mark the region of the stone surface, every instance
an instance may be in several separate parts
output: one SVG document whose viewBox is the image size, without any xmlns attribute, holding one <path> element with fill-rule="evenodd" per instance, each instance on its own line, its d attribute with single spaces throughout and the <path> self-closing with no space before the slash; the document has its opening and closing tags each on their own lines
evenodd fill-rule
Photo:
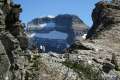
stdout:
<svg viewBox="0 0 120 80">
<path fill-rule="evenodd" d="M 76 61 L 80 63 L 81 64 L 83 62 L 90 62 L 94 63 L 94 65 L 98 66 L 98 70 L 102 70 L 103 74 L 101 73 L 105 79 L 106 80 L 116 80 L 114 79 L 120 80 L 119 74 L 116 74 L 115 70 L 119 73 L 120 57 L 120 53 L 119 55 L 120 49 L 119 51 L 120 47 L 120 25 L 119 18 L 120 20 L 119 13 L 120 9 L 119 5 L 116 5 L 112 3 L 108 2 L 107 2 L 102 1 L 97 3 L 95 9 L 94 9 L 92 14 L 93 24 L 92 28 L 88 31 L 87 35 L 86 40 L 83 40 L 77 41 L 77 45 L 76 43 L 71 46 L 71 47 L 67 49 L 70 54 L 69 55 L 69 59 L 72 61 Z M 80 57 L 80 60 L 77 58 L 78 57 Z M 112 74 L 110 73 L 111 71 L 112 73 Z M 108 63 L 105 62 L 107 61 Z M 76 56 L 76 59 L 75 57 Z"/>
<path fill-rule="evenodd" d="M 21 40 L 19 40 L 18 36 L 22 36 L 22 37 L 24 36 L 25 37 L 24 33 L 23 33 L 22 29 L 20 29 L 22 30 L 18 29 L 22 27 L 20 22 L 19 17 L 21 10 L 20 5 L 16 4 L 10 4 L 11 0 L 3 0 L 3 4 L 1 9 L 0 7 L 0 80 L 24 80 L 21 78 L 25 76 L 21 74 L 25 73 L 24 72 L 24 67 L 26 60 L 25 61 L 25 56 L 20 56 L 24 54 L 25 54 L 22 48 L 22 45 L 27 45 L 22 43 L 21 44 Z M 2 3 L 1 1 L 0 3 Z"/>
<path fill-rule="evenodd" d="M 0 40 L 0 80 L 6 79 L 5 78 L 8 74 L 10 66 L 10 62 L 6 53 L 4 46 L 1 42 Z"/>
</svg>

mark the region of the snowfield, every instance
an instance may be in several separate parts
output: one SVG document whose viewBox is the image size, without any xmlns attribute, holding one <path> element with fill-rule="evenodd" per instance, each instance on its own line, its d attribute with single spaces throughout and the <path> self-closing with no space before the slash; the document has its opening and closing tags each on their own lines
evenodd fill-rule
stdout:
<svg viewBox="0 0 120 80">
<path fill-rule="evenodd" d="M 28 25 L 28 28 L 26 29 L 33 30 L 42 30 L 44 28 L 52 28 L 56 27 L 56 24 L 53 22 L 48 22 L 50 23 L 46 23 L 35 25 L 34 24 Z"/>
<path fill-rule="evenodd" d="M 35 36 L 39 38 L 43 38 L 54 39 L 67 39 L 68 38 L 68 34 L 66 33 L 61 32 L 57 31 L 52 31 L 48 33 L 37 33 Z"/>
<path fill-rule="evenodd" d="M 48 33 L 36 33 L 28 34 L 28 37 L 31 38 L 35 37 L 40 38 L 54 39 L 64 39 L 64 40 L 68 38 L 68 34 L 66 33 L 65 33 L 58 31 L 52 31 Z"/>
</svg>

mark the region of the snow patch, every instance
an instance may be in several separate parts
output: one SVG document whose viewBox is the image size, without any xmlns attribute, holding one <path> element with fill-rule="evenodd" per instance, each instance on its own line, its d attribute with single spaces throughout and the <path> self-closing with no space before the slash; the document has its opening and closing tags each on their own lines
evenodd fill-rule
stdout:
<svg viewBox="0 0 120 80">
<path fill-rule="evenodd" d="M 39 38 L 43 38 L 54 39 L 65 39 L 63 40 L 67 39 L 68 35 L 69 34 L 57 31 L 52 31 L 48 33 L 37 33 L 35 36 Z"/>
<path fill-rule="evenodd" d="M 84 39 L 86 39 L 87 34 L 85 34 L 81 37 Z"/>
<path fill-rule="evenodd" d="M 41 16 L 38 18 L 43 18 L 47 17 L 51 18 L 55 18 L 57 16 L 51 15 L 43 16 L 45 15 Z"/>
<path fill-rule="evenodd" d="M 50 23 L 45 23 L 36 25 L 32 24 L 33 25 L 28 25 L 29 30 L 40 30 L 44 28 L 52 28 L 56 27 L 56 24 L 53 22 L 48 22 Z"/>
<path fill-rule="evenodd" d="M 33 38 L 36 34 L 37 33 L 33 33 L 31 34 L 27 34 L 28 39 L 29 38 Z"/>
<path fill-rule="evenodd" d="M 43 28 L 47 26 L 47 24 L 45 23 L 43 24 L 39 24 L 39 26 L 37 27 Z"/>
<path fill-rule="evenodd" d="M 55 18 L 55 16 L 51 15 L 46 16 L 50 18 Z"/>
</svg>

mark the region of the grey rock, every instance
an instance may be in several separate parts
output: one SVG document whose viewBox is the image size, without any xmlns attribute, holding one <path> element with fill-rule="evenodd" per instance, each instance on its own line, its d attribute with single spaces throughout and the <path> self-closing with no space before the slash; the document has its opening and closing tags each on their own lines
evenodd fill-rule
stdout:
<svg viewBox="0 0 120 80">
<path fill-rule="evenodd" d="M 5 21 L 5 15 L 4 15 L 2 10 L 0 8 L 0 31 L 6 30 L 5 29 L 5 24 L 4 19 Z"/>
<path fill-rule="evenodd" d="M 2 44 L 0 40 L 0 80 L 4 80 L 7 76 L 9 71 L 10 66 L 10 62 L 8 57 L 6 53 L 6 51 L 3 44 Z"/>
<path fill-rule="evenodd" d="M 107 73 L 108 73 L 112 70 L 115 69 L 115 65 L 109 62 L 105 62 L 104 64 L 103 62 L 103 71 Z"/>
<path fill-rule="evenodd" d="M 0 8 L 0 80 L 25 80 L 21 78 L 25 76 L 21 74 L 25 73 L 24 72 L 23 68 L 24 69 L 25 62 L 27 64 L 26 60 L 27 61 L 26 59 L 25 61 L 25 56 L 20 56 L 23 55 L 23 50 L 20 48 L 22 47 L 20 42 L 17 37 L 13 34 L 10 28 L 14 28 L 12 29 L 14 33 L 14 30 L 17 29 L 13 26 L 17 23 L 19 23 L 16 21 L 19 21 L 19 16 L 16 16 L 17 12 L 16 14 L 11 13 L 13 14 L 8 14 L 12 12 L 11 11 L 7 8 L 3 6 L 5 8 Z M 3 1 L 3 2 L 7 2 L 3 4 L 6 5 L 7 3 L 7 6 L 11 7 L 11 9 L 15 8 L 15 7 L 19 8 L 19 5 L 9 3 L 10 0 L 5 0 L 7 1 Z M 9 20 L 12 21 L 14 21 L 9 23 Z M 8 23 L 6 23 L 6 20 L 8 20 Z M 20 33 L 23 33 L 21 30 Z M 9 15 L 9 19 L 7 18 Z M 17 27 L 21 27 L 19 26 L 17 25 Z M 2 1 L 1 1 L 0 3 L 2 3 Z M 5 11 L 8 10 L 7 12 Z M 15 16 L 17 17 L 12 17 Z M 23 37 L 23 34 L 22 35 Z"/>
</svg>

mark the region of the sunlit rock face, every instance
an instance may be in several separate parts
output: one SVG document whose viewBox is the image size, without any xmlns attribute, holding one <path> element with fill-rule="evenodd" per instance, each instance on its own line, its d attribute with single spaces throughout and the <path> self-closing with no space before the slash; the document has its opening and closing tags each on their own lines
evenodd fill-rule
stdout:
<svg viewBox="0 0 120 80">
<path fill-rule="evenodd" d="M 32 44 L 33 45 L 37 46 L 39 48 L 40 46 L 44 46 L 46 48 L 46 52 L 47 51 L 62 52 L 65 48 L 69 47 L 69 45 L 71 45 L 76 39 L 80 39 L 80 38 L 83 34 L 87 32 L 88 28 L 80 18 L 74 15 L 64 14 L 65 15 L 51 16 L 44 17 L 38 18 L 36 18 L 29 22 L 28 23 L 26 29 L 26 30 L 29 34 L 30 40 L 34 41 L 32 42 L 37 44 Z M 30 35 L 32 35 L 35 34 L 34 36 L 30 37 Z M 31 41 L 29 42 L 31 43 Z"/>
</svg>

